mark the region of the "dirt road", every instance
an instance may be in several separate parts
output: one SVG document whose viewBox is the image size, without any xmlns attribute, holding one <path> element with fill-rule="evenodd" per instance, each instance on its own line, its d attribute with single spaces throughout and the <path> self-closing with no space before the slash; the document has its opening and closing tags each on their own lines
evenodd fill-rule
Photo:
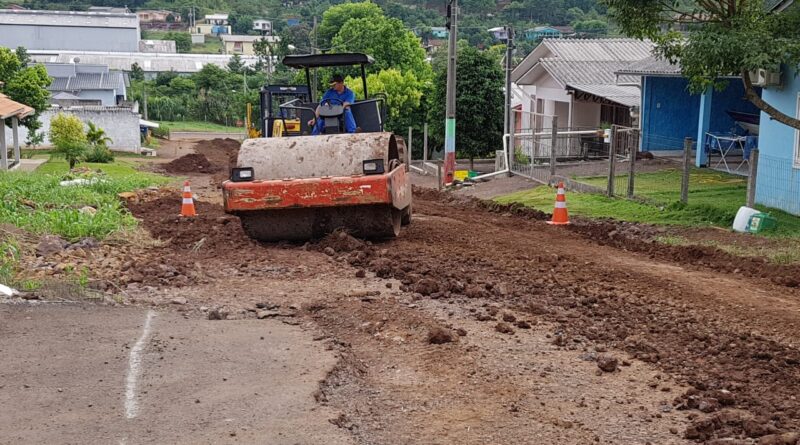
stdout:
<svg viewBox="0 0 800 445">
<path fill-rule="evenodd" d="M 236 218 L 225 215 L 218 203 L 219 170 L 213 171 L 187 173 L 200 186 L 199 218 L 188 220 L 175 217 L 181 198 L 177 191 L 146 192 L 130 208 L 150 237 L 148 241 L 56 260 L 87 266 L 127 303 L 141 307 L 129 321 L 119 321 L 120 336 L 134 342 L 146 308 L 156 308 L 160 318 L 173 317 L 177 325 L 219 327 L 179 343 L 193 369 L 209 367 L 209 350 L 230 357 L 258 353 L 238 345 L 237 338 L 252 343 L 252 332 L 281 325 L 294 342 L 312 347 L 278 359 L 280 378 L 295 378 L 300 363 L 314 376 L 335 362 L 319 386 L 303 380 L 295 398 L 242 399 L 247 403 L 296 407 L 309 425 L 337 427 L 324 444 L 340 437 L 361 444 L 688 444 L 796 444 L 800 423 L 800 268 L 770 265 L 759 259 L 741 259 L 712 248 L 665 246 L 654 242 L 654 228 L 627 224 L 578 221 L 568 228 L 548 226 L 541 212 L 498 205 L 423 189 L 415 189 L 414 220 L 395 241 L 369 243 L 340 233 L 306 245 L 253 243 L 244 236 Z M 235 439 L 239 443 L 295 443 L 270 440 L 266 410 L 254 410 Z M 183 409 L 183 400 L 192 399 L 193 389 L 149 374 L 145 367 L 142 380 L 155 379 L 172 398 L 157 400 L 162 413 Z M 229 432 L 210 421 L 181 425 L 182 438 L 212 441 Z M 226 401 L 250 392 L 253 379 L 218 387 L 216 395 Z M 227 147 L 214 153 L 214 141 L 197 150 L 220 170 L 231 156 Z M 2 337 L 25 338 L 22 324 L 14 324 Z M 160 343 L 147 342 L 143 354 L 155 357 Z M 14 383 L 25 379 L 18 362 L 12 371 Z M 93 413 L 83 410 L 71 421 L 84 423 Z M 77 341 L 76 354 L 94 347 Z M 0 438 L 12 424 L 0 422 Z M 99 314 L 112 313 L 120 309 L 99 307 Z"/>
</svg>

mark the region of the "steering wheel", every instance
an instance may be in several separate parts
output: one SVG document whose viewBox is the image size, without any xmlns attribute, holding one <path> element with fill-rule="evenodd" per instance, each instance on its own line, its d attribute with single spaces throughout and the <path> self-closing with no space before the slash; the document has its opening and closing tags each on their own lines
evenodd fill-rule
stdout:
<svg viewBox="0 0 800 445">
<path fill-rule="evenodd" d="M 328 104 L 331 105 L 344 105 L 344 102 L 338 99 L 334 98 L 328 98 L 330 99 L 325 99 L 320 102 L 320 105 Z"/>
</svg>

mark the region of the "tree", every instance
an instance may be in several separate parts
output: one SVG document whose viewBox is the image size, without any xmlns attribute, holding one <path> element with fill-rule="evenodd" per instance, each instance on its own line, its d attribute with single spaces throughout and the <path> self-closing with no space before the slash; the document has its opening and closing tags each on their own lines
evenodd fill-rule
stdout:
<svg viewBox="0 0 800 445">
<path fill-rule="evenodd" d="M 581 33 L 600 35 L 606 34 L 608 29 L 608 24 L 602 20 L 592 19 L 584 20 L 576 21 L 573 25 L 576 32 Z"/>
<path fill-rule="evenodd" d="M 130 74 L 131 80 L 137 81 L 141 81 L 144 80 L 144 72 L 142 68 L 140 67 L 138 63 L 134 62 L 131 67 L 131 72 Z"/>
<path fill-rule="evenodd" d="M 51 121 L 49 135 L 51 143 L 56 146 L 56 153 L 65 158 L 69 164 L 70 169 L 74 168 L 75 164 L 81 160 L 85 155 L 87 147 L 87 137 L 84 131 L 82 122 L 76 115 L 60 113 L 53 117 Z"/>
<path fill-rule="evenodd" d="M 190 34 L 184 32 L 180 32 L 170 31 L 164 35 L 163 40 L 173 40 L 176 44 L 176 48 L 178 53 L 187 53 L 191 52 L 192 44 L 191 38 Z"/>
<path fill-rule="evenodd" d="M 432 74 L 424 50 L 421 46 L 419 38 L 406 28 L 400 20 L 381 16 L 377 18 L 359 18 L 349 19 L 341 28 L 332 41 L 333 51 L 342 52 L 359 52 L 372 55 L 375 59 L 375 63 L 368 68 L 370 72 L 376 73 L 382 70 L 393 68 L 403 71 L 413 71 L 418 78 L 424 80 L 429 80 Z"/>
<path fill-rule="evenodd" d="M 346 22 L 352 19 L 364 19 L 371 20 L 384 18 L 383 12 L 377 4 L 367 1 L 368 2 L 350 3 L 344 3 L 331 7 L 324 12 L 321 23 L 318 27 L 318 42 L 325 47 L 329 46 L 335 35 L 339 32 Z"/>
<path fill-rule="evenodd" d="M 420 109 L 424 86 L 416 77 L 413 72 L 408 71 L 404 74 L 394 68 L 367 75 L 367 85 L 370 96 L 385 95 L 388 112 L 387 130 L 399 133 L 411 126 L 419 123 L 421 115 Z M 348 78 L 346 82 L 359 98 L 364 97 L 361 79 Z"/>
<path fill-rule="evenodd" d="M 779 71 L 783 65 L 796 69 L 800 66 L 800 6 L 794 5 L 780 13 L 768 11 L 761 0 L 687 0 L 679 3 L 666 0 L 603 0 L 624 33 L 633 37 L 651 39 L 656 45 L 657 54 L 673 62 L 679 62 L 684 76 L 688 79 L 691 91 L 696 93 L 704 91 L 712 87 L 723 88 L 727 82 L 726 76 L 741 75 L 747 99 L 772 118 L 793 128 L 800 129 L 800 120 L 783 113 L 762 99 L 752 85 L 748 72 L 760 69 Z M 674 30 L 675 25 L 688 25 L 692 29 L 684 35 Z"/>
<path fill-rule="evenodd" d="M 30 57 L 28 54 L 27 49 L 21 46 L 16 49 L 15 53 L 22 67 L 26 67 L 31 61 Z"/>
<path fill-rule="evenodd" d="M 198 72 L 192 76 L 192 79 L 200 89 L 206 90 L 219 89 L 223 88 L 226 83 L 227 76 L 227 72 L 215 64 L 207 64 Z"/>
<path fill-rule="evenodd" d="M 234 54 L 230 59 L 227 65 L 228 70 L 232 73 L 240 74 L 244 71 L 245 66 L 239 54 Z"/>
<path fill-rule="evenodd" d="M 41 137 L 36 134 L 41 125 L 39 114 L 49 106 L 48 101 L 50 95 L 47 88 L 52 82 L 43 65 L 27 66 L 21 62 L 28 59 L 27 53 L 24 48 L 18 48 L 16 52 L 4 47 L 0 47 L 0 91 L 7 95 L 13 100 L 34 107 L 35 113 L 22 120 L 21 124 L 28 129 L 28 144 L 37 142 Z"/>
<path fill-rule="evenodd" d="M 503 107 L 504 103 L 503 84 L 503 74 L 499 64 L 489 55 L 469 46 L 459 45 L 457 64 L 456 121 L 456 147 L 458 156 L 470 158 L 470 168 L 475 157 L 488 155 L 502 146 Z M 440 147 L 444 145 L 445 106 L 446 100 L 446 69 L 437 72 L 430 101 L 429 123 L 431 140 Z"/>
</svg>

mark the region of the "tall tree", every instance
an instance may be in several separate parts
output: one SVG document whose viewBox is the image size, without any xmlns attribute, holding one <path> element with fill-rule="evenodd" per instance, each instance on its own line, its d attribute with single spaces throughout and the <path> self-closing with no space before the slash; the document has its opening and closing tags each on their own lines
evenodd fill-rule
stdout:
<svg viewBox="0 0 800 445">
<path fill-rule="evenodd" d="M 414 126 L 419 124 L 423 115 L 420 110 L 422 104 L 421 100 L 426 86 L 416 78 L 413 72 L 408 71 L 404 74 L 395 69 L 387 69 L 367 76 L 367 87 L 371 98 L 381 95 L 385 96 L 388 110 L 388 117 L 387 130 L 402 134 L 410 126 Z M 345 83 L 356 93 L 356 97 L 363 98 L 363 86 L 360 79 L 348 78 Z"/>
<path fill-rule="evenodd" d="M 471 164 L 475 157 L 488 155 L 502 147 L 503 106 L 504 102 L 503 85 L 503 74 L 500 66 L 491 55 L 460 43 L 458 50 L 457 66 L 456 119 L 456 148 L 458 156 L 470 158 Z M 430 101 L 429 122 L 431 130 L 430 136 L 435 145 L 440 147 L 444 146 L 444 134 L 446 91 L 446 69 L 437 72 Z"/>
<path fill-rule="evenodd" d="M 47 89 L 52 81 L 43 65 L 24 66 L 17 55 L 22 54 L 24 58 L 27 53 L 18 49 L 16 53 L 5 47 L 0 47 L 0 91 L 16 101 L 31 106 L 37 112 L 21 121 L 22 125 L 28 129 L 28 142 L 34 141 L 38 139 L 37 131 L 42 127 L 39 118 L 41 112 L 47 109 L 50 95 Z"/>
<path fill-rule="evenodd" d="M 374 3 L 367 1 L 366 2 L 350 3 L 344 3 L 331 7 L 324 12 L 321 23 L 318 27 L 318 42 L 324 47 L 328 47 L 335 36 L 349 19 L 376 19 L 383 18 L 384 14 L 380 7 Z"/>
<path fill-rule="evenodd" d="M 800 129 L 800 119 L 787 115 L 762 99 L 752 85 L 748 72 L 760 69 L 779 71 L 787 65 L 796 71 L 800 66 L 800 5 L 794 5 L 785 11 L 778 13 L 765 9 L 763 0 L 689 0 L 678 2 L 667 0 L 603 0 L 610 8 L 613 16 L 625 34 L 640 38 L 649 38 L 655 42 L 658 54 L 671 61 L 680 63 L 683 75 L 689 80 L 691 90 L 695 92 L 705 91 L 709 87 L 722 87 L 727 81 L 725 76 L 740 75 L 749 101 L 772 118 L 791 127 Z M 685 35 L 674 30 L 674 25 L 688 25 L 692 29 Z"/>
</svg>

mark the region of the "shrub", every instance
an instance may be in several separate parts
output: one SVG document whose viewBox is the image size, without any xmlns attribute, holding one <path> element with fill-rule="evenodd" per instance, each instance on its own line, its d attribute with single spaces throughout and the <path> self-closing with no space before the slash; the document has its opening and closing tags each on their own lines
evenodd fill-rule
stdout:
<svg viewBox="0 0 800 445">
<path fill-rule="evenodd" d="M 63 142 L 57 146 L 53 153 L 57 156 L 65 158 L 69 164 L 69 168 L 73 169 L 77 163 L 81 161 L 85 158 L 88 147 L 84 141 L 78 142 Z"/>
<path fill-rule="evenodd" d="M 155 128 L 152 129 L 152 135 L 155 137 L 164 139 L 168 139 L 170 136 L 170 131 L 168 127 L 162 125 L 161 127 Z"/>
<path fill-rule="evenodd" d="M 85 156 L 85 161 L 93 163 L 108 163 L 113 162 L 114 158 L 113 153 L 107 148 L 103 146 L 98 146 L 96 145 L 89 149 Z"/>
<path fill-rule="evenodd" d="M 58 148 L 65 145 L 73 145 L 82 143 L 86 144 L 86 136 L 82 122 L 77 116 L 69 114 L 59 113 L 51 120 L 49 135 L 51 143 Z"/>
<path fill-rule="evenodd" d="M 106 132 L 100 127 L 96 126 L 93 122 L 89 121 L 87 124 L 88 128 L 86 135 L 86 139 L 89 144 L 93 147 L 98 147 L 107 148 L 108 144 L 114 142 L 111 138 L 107 136 Z"/>
</svg>

